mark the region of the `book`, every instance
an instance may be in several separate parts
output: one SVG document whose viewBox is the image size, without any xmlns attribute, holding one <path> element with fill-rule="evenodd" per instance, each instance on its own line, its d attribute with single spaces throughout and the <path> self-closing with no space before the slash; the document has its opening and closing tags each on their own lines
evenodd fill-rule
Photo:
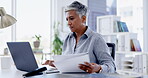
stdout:
<svg viewBox="0 0 148 78">
<path fill-rule="evenodd" d="M 134 51 L 136 50 L 132 50 L 131 47 L 132 46 L 131 43 L 131 39 L 137 39 L 137 33 L 131 33 L 127 32 L 129 33 L 124 33 L 117 36 L 118 40 L 117 46 L 118 50 L 119 51 Z"/>
<path fill-rule="evenodd" d="M 125 46 L 125 51 L 132 51 L 131 48 L 131 42 L 130 44 L 132 38 L 133 39 L 137 39 L 137 33 L 126 33 L 125 36 L 125 44 L 124 42 Z"/>
<path fill-rule="evenodd" d="M 148 64 L 147 55 L 142 55 L 142 62 L 143 66 L 142 64 L 142 70 L 144 74 L 147 74 L 148 72 L 147 68 L 148 70 Z"/>
<path fill-rule="evenodd" d="M 125 22 L 120 22 L 120 27 L 121 25 L 122 32 L 129 32 L 128 28 Z"/>
<path fill-rule="evenodd" d="M 122 32 L 121 24 L 120 23 L 122 22 L 118 21 L 117 20 L 118 30 L 120 32 Z"/>
<path fill-rule="evenodd" d="M 117 21 L 117 27 L 119 32 L 129 32 L 128 28 L 125 22 L 119 21 Z"/>
<path fill-rule="evenodd" d="M 134 51 L 142 51 L 141 48 L 139 41 L 136 39 L 132 39 L 131 42 L 131 50 Z"/>
<path fill-rule="evenodd" d="M 147 55 L 143 54 L 139 54 L 141 55 L 135 55 L 133 65 L 133 71 L 138 73 L 147 74 L 148 73 L 147 69 L 148 65 L 147 60 L 148 62 L 147 57 Z"/>
<path fill-rule="evenodd" d="M 135 55 L 133 66 L 133 71 L 138 73 L 139 71 L 139 63 L 140 65 L 139 60 L 140 55 Z"/>
<path fill-rule="evenodd" d="M 118 25 L 117 21 L 112 22 L 114 23 L 113 28 L 113 32 L 119 32 Z"/>
<path fill-rule="evenodd" d="M 132 39 L 130 41 L 131 47 L 131 51 L 135 51 L 135 49 Z"/>
</svg>

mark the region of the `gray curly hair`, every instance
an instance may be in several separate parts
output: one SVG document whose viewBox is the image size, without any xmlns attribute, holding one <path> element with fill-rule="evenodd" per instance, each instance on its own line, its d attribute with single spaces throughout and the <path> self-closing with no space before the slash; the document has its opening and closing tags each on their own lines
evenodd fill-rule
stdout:
<svg viewBox="0 0 148 78">
<path fill-rule="evenodd" d="M 74 2 L 70 4 L 70 5 L 66 7 L 65 12 L 67 12 L 71 10 L 76 10 L 77 14 L 81 17 L 83 16 L 87 16 L 87 7 L 79 2 L 78 1 L 74 1 Z"/>
</svg>

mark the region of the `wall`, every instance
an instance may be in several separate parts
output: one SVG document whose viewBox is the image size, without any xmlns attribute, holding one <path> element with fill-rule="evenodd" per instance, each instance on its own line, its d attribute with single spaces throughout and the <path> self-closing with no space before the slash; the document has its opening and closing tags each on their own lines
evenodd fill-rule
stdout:
<svg viewBox="0 0 148 78">
<path fill-rule="evenodd" d="M 147 52 L 148 52 L 148 0 L 143 0 L 143 26 L 144 24 L 143 29 L 143 36 L 144 40 L 143 38 L 144 42 L 144 46 L 143 44 L 144 48 L 144 51 Z"/>
</svg>

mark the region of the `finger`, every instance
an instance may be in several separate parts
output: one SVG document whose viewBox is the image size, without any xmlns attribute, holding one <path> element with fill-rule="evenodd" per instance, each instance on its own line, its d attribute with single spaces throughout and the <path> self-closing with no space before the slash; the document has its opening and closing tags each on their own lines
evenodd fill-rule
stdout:
<svg viewBox="0 0 148 78">
<path fill-rule="evenodd" d="M 49 60 L 50 62 L 54 62 L 54 60 Z"/>
<path fill-rule="evenodd" d="M 88 73 L 92 73 L 92 69 L 91 68 L 87 68 L 86 71 Z"/>
<path fill-rule="evenodd" d="M 85 68 L 87 67 L 83 64 L 79 64 L 79 68 L 83 70 L 87 69 Z"/>
<path fill-rule="evenodd" d="M 93 68 L 91 63 L 85 62 L 84 63 L 86 64 L 82 64 L 86 66 L 86 68 L 83 68 L 85 72 L 86 71 L 88 73 L 92 73 L 93 72 Z"/>
<path fill-rule="evenodd" d="M 86 71 L 87 70 L 87 66 L 82 64 L 83 65 L 79 65 L 79 68 L 82 70 Z"/>
<path fill-rule="evenodd" d="M 91 73 L 92 71 L 92 69 L 88 66 L 83 64 L 79 64 L 79 68 L 82 70 L 83 70 L 88 73 Z"/>
<path fill-rule="evenodd" d="M 49 66 L 56 67 L 54 66 L 56 65 L 52 64 Z"/>
<path fill-rule="evenodd" d="M 47 65 L 49 62 L 49 60 L 48 60 L 44 63 L 43 64 L 43 65 Z"/>
<path fill-rule="evenodd" d="M 85 64 L 79 64 L 79 66 L 85 66 Z"/>
<path fill-rule="evenodd" d="M 92 63 L 90 64 L 95 65 L 97 63 Z"/>
<path fill-rule="evenodd" d="M 87 66 L 91 66 L 91 63 L 85 62 L 84 62 Z"/>
<path fill-rule="evenodd" d="M 88 68 L 89 68 L 91 67 L 85 64 L 79 64 L 79 67 Z"/>
<path fill-rule="evenodd" d="M 49 61 L 48 65 L 49 64 L 50 65 L 54 65 L 52 61 Z"/>
</svg>

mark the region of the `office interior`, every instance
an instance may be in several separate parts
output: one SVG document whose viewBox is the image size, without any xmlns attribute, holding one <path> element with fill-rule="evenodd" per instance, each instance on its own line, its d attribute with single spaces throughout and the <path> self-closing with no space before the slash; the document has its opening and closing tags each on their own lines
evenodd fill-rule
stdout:
<svg viewBox="0 0 148 78">
<path fill-rule="evenodd" d="M 66 6 L 67 5 L 71 3 L 76 0 L 1 0 L 0 3 L 0 7 L 4 7 L 5 11 L 6 10 L 7 14 L 9 14 L 16 18 L 17 22 L 9 27 L 1 29 L 0 30 L 0 55 L 3 56 L 4 54 L 4 49 L 8 47 L 7 46 L 6 42 L 30 42 L 32 49 L 37 52 L 41 52 L 50 55 L 45 57 L 48 59 L 51 59 L 51 57 L 53 49 L 53 43 L 55 35 L 58 31 L 58 36 L 62 42 L 63 42 L 65 38 L 70 31 L 67 25 L 65 14 L 64 10 Z M 127 52 L 123 51 L 128 55 L 133 55 L 139 53 L 144 53 L 144 55 L 147 55 L 148 50 L 147 45 L 148 47 L 148 34 L 147 36 L 148 30 L 148 4 L 148 0 L 77 0 L 88 6 L 89 12 L 86 24 L 93 30 L 97 33 L 97 17 L 102 16 L 113 15 L 118 16 L 120 17 L 120 21 L 126 22 L 129 32 L 133 33 L 137 33 L 137 39 L 139 42 L 141 47 L 141 51 L 139 52 L 133 52 L 131 51 Z M 34 42 L 37 38 L 38 36 L 40 40 L 40 45 L 37 50 L 34 46 Z"/>
</svg>

